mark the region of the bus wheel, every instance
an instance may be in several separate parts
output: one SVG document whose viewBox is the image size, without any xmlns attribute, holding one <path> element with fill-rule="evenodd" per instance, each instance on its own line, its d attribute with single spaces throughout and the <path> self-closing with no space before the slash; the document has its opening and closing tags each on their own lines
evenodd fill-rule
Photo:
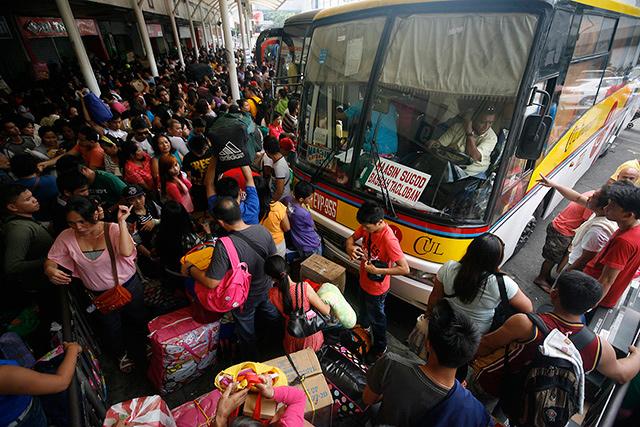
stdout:
<svg viewBox="0 0 640 427">
<path fill-rule="evenodd" d="M 535 229 L 537 225 L 537 218 L 533 215 L 522 232 L 519 239 L 514 251 L 514 255 L 518 253 L 523 246 L 527 243 L 530 237 Z"/>
</svg>

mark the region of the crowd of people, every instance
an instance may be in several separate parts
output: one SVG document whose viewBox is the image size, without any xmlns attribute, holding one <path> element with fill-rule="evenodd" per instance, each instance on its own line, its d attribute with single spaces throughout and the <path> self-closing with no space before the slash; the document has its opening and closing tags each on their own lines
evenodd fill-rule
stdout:
<svg viewBox="0 0 640 427">
<path fill-rule="evenodd" d="M 75 284 L 87 292 L 90 314 L 106 351 L 124 374 L 145 366 L 146 312 L 143 293 L 147 277 L 157 277 L 174 292 L 188 293 L 184 279 L 193 279 L 206 288 L 215 289 L 234 265 L 224 244 L 217 237 L 228 236 L 251 275 L 249 294 L 242 307 L 232 311 L 242 360 L 262 360 L 255 333 L 257 320 L 283 328 L 282 319 L 288 320 L 299 297 L 289 266 L 324 250 L 310 213 L 315 188 L 304 180 L 293 185 L 289 163 L 296 155 L 299 102 L 282 90 L 271 100 L 271 68 L 247 63 L 237 54 L 241 99 L 232 99 L 223 49 L 201 50 L 200 59 L 211 71 L 200 75 L 167 57 L 159 62 L 160 75 L 153 78 L 140 62 L 95 64 L 102 92 L 102 107 L 69 69 L 53 75 L 49 83 L 3 97 L 0 107 L 2 138 L 0 149 L 3 303 L 11 311 L 37 304 L 43 320 L 56 320 L 55 287 Z M 426 362 L 418 364 L 388 352 L 385 306 L 391 276 L 409 274 L 410 268 L 396 236 L 384 219 L 384 209 L 374 202 L 364 202 L 356 214 L 360 225 L 346 242 L 345 253 L 360 263 L 359 282 L 362 298 L 359 323 L 370 332 L 373 344 L 366 361 L 371 366 L 363 396 L 365 404 L 380 406 L 373 420 L 375 425 L 434 425 L 446 415 L 449 425 L 484 426 L 492 424 L 491 411 L 508 401 L 502 378 L 530 364 L 551 330 L 578 335 L 594 307 L 614 307 L 640 266 L 640 164 L 622 165 L 606 185 L 582 195 L 543 176 L 540 183 L 556 190 L 571 202 L 550 224 L 543 254 L 545 260 L 536 283 L 549 292 L 552 305 L 547 312 L 533 316 L 534 306 L 515 281 L 501 271 L 505 244 L 496 235 L 484 234 L 473 239 L 461 261 L 449 261 L 438 270 L 425 315 L 429 326 L 423 343 Z M 34 396 L 63 389 L 69 384 L 74 361 L 81 348 L 76 343 L 66 343 L 67 356 L 55 375 L 38 374 L 0 359 L 0 425 L 47 425 Z M 593 334 L 577 351 L 585 373 L 595 370 L 618 382 L 630 381 L 640 370 L 640 353 L 632 347 L 628 358 L 618 359 L 611 344 Z M 263 395 L 289 404 L 288 413 L 279 420 L 282 425 L 302 425 L 303 395 L 294 389 L 273 389 L 268 380 L 259 388 Z M 215 425 L 234 425 L 231 415 L 248 394 L 229 386 L 220 399 Z M 324 343 L 322 331 L 301 339 L 284 330 L 283 350 L 289 353 L 306 348 L 318 351 Z M 191 248 L 216 241 L 212 259 L 205 270 L 182 258 Z M 309 285 L 303 287 L 303 308 L 329 316 L 332 310 Z M 101 310 L 106 299 L 121 288 L 129 292 L 128 301 L 113 310 Z M 109 115 L 103 122 L 97 119 L 96 109 L 108 106 Z M 504 300 L 510 316 L 497 317 Z"/>
</svg>

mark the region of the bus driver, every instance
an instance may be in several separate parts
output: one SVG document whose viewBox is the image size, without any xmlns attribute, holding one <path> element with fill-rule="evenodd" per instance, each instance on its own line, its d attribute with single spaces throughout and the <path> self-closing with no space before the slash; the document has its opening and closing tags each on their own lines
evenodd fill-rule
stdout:
<svg viewBox="0 0 640 427">
<path fill-rule="evenodd" d="M 497 142 L 497 136 L 491 127 L 496 119 L 496 113 L 494 107 L 488 107 L 477 114 L 473 120 L 466 120 L 454 124 L 441 136 L 436 140 L 428 141 L 427 146 L 431 148 L 437 145 L 449 147 L 466 154 L 471 158 L 472 163 L 463 168 L 467 175 L 472 176 L 482 174 L 487 171 L 490 164 L 490 156 Z"/>
</svg>

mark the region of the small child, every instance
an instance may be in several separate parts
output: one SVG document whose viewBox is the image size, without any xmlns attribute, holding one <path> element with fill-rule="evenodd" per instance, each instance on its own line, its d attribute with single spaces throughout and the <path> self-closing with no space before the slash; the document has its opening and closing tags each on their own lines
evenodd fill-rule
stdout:
<svg viewBox="0 0 640 427">
<path fill-rule="evenodd" d="M 190 191 L 196 212 L 204 212 L 207 208 L 207 203 L 206 188 L 204 184 L 205 177 L 211 158 L 211 151 L 208 139 L 204 136 L 194 136 L 189 143 L 190 151 L 183 157 L 183 168 L 186 173 L 188 178 L 192 183 L 192 187 Z"/>
<path fill-rule="evenodd" d="M 116 176 L 122 178 L 122 171 L 120 167 L 119 148 L 116 141 L 110 136 L 106 135 L 102 135 L 99 140 L 99 143 L 102 148 L 104 152 L 104 161 L 105 171 L 111 173 Z"/>
<path fill-rule="evenodd" d="M 159 160 L 159 169 L 161 186 L 161 194 L 169 199 L 180 203 L 188 213 L 192 213 L 194 208 L 189 189 L 193 186 L 182 170 L 177 160 L 172 154 L 163 154 Z"/>
<path fill-rule="evenodd" d="M 150 259 L 154 258 L 151 251 L 154 244 L 154 237 L 159 228 L 161 209 L 155 202 L 151 200 L 147 201 L 144 190 L 139 185 L 128 185 L 123 191 L 122 196 L 126 204 L 132 206 L 131 213 L 127 219 L 127 222 L 130 226 L 130 231 L 137 246 L 137 250 L 140 255 Z"/>
<path fill-rule="evenodd" d="M 398 240 L 390 226 L 384 220 L 384 209 L 374 202 L 365 202 L 358 210 L 356 218 L 361 226 L 346 240 L 346 250 L 351 259 L 360 261 L 359 280 L 364 304 L 361 307 L 359 318 L 361 325 L 366 328 L 372 326 L 373 344 L 367 358 L 369 363 L 373 363 L 383 355 L 387 349 L 386 331 L 387 323 L 385 311 L 385 300 L 390 287 L 390 275 L 404 275 L 409 273 L 409 266 Z M 355 244 L 360 238 L 363 242 L 362 247 Z"/>
<path fill-rule="evenodd" d="M 294 197 L 289 201 L 287 210 L 290 224 L 290 236 L 292 244 L 300 255 L 305 258 L 313 254 L 317 254 L 322 255 L 322 242 L 316 230 L 309 206 L 313 201 L 313 196 L 314 190 L 312 185 L 305 181 L 299 181 L 294 188 Z"/>
</svg>

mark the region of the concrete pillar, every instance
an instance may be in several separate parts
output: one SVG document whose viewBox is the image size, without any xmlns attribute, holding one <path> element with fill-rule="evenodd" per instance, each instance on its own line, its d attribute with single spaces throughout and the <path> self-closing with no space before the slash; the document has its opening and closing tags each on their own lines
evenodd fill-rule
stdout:
<svg viewBox="0 0 640 427">
<path fill-rule="evenodd" d="M 236 0 L 238 14 L 240 31 L 241 39 L 241 45 L 243 52 L 243 56 L 244 56 L 247 48 L 246 37 L 246 28 L 244 24 L 245 19 L 244 18 L 243 8 L 242 7 L 241 0 Z"/>
<path fill-rule="evenodd" d="M 173 0 L 165 0 L 167 10 L 170 14 L 169 16 L 172 29 L 173 36 L 175 41 L 178 53 L 180 63 L 184 68 L 185 64 L 184 59 L 182 51 L 180 42 L 180 38 L 175 18 L 175 9 L 174 5 Z"/>
<path fill-rule="evenodd" d="M 96 96 L 100 96 L 101 93 L 94 73 L 79 32 L 70 6 L 68 0 L 55 0 L 68 35 L 77 58 L 80 69 L 87 86 Z"/>
<path fill-rule="evenodd" d="M 188 0 L 186 2 L 187 12 L 189 20 L 190 30 L 192 41 L 193 46 L 195 49 L 195 54 L 197 60 L 199 57 L 199 49 L 196 36 L 195 28 L 193 22 L 193 13 L 190 5 L 190 1 Z"/>
<path fill-rule="evenodd" d="M 139 5 L 137 0 L 131 0 L 132 7 L 134 11 L 136 18 L 140 36 L 142 40 L 144 48 L 146 52 L 147 59 L 149 63 L 151 73 L 153 77 L 159 76 L 157 66 L 151 44 L 147 28 L 142 11 Z"/>
<path fill-rule="evenodd" d="M 205 17 L 203 13 L 202 6 L 199 7 L 201 23 L 202 27 L 202 31 L 205 44 L 205 48 L 207 52 L 208 53 L 210 41 L 209 40 L 209 36 L 206 28 Z"/>
<path fill-rule="evenodd" d="M 247 56 L 246 61 L 249 62 L 250 60 L 251 53 L 250 53 L 253 49 L 252 42 L 252 28 L 251 15 L 248 10 L 248 8 L 244 8 L 243 10 L 244 14 L 244 20 L 246 29 L 247 39 L 247 45 L 249 53 L 248 55 L 247 55 L 245 50 L 245 55 Z"/>
<path fill-rule="evenodd" d="M 231 34 L 231 29 L 229 23 L 229 12 L 227 0 L 219 0 L 219 5 L 222 22 L 223 32 L 224 33 L 225 49 L 227 56 L 227 66 L 229 74 L 229 84 L 231 88 L 231 94 L 234 101 L 240 99 L 239 87 L 234 53 L 233 40 Z"/>
</svg>

